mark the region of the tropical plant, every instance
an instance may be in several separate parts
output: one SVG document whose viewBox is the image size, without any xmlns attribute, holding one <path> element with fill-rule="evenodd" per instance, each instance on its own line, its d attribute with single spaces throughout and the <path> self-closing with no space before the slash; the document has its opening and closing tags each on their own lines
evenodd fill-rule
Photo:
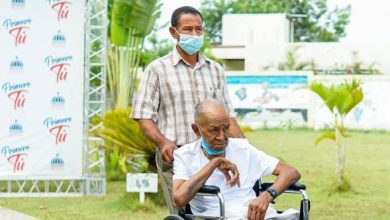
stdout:
<svg viewBox="0 0 390 220">
<path fill-rule="evenodd" d="M 380 74 L 380 72 L 378 68 L 376 68 L 376 66 L 375 62 L 370 63 L 368 64 L 359 58 L 358 53 L 357 51 L 353 51 L 352 54 L 352 62 L 351 64 L 346 66 L 345 70 L 346 74 L 366 74 L 371 75 L 376 74 Z"/>
<path fill-rule="evenodd" d="M 222 28 L 222 16 L 225 14 L 253 13 L 251 14 L 262 13 L 276 13 L 297 14 L 306 15 L 306 17 L 297 19 L 294 23 L 294 41 L 301 42 L 328 42 L 337 41 L 346 35 L 345 29 L 349 22 L 351 7 L 347 6 L 342 8 L 329 9 L 327 5 L 327 0 L 240 0 L 203 0 L 201 5 L 201 11 L 205 21 L 206 33 L 206 37 L 212 44 L 220 44 L 222 40 L 221 32 Z"/>
<path fill-rule="evenodd" d="M 131 102 L 135 89 L 135 83 L 140 61 L 141 53 L 145 37 L 152 31 L 155 21 L 160 17 L 162 4 L 157 0 L 143 1 L 145 0 L 114 0 L 109 2 L 110 27 L 109 36 L 110 44 L 107 51 L 108 67 L 107 71 L 108 85 L 113 107 L 116 108 L 127 108 Z"/>
<path fill-rule="evenodd" d="M 142 172 L 147 170 L 154 164 L 148 162 L 153 161 L 155 149 L 154 145 L 145 138 L 140 130 L 138 123 L 129 117 L 131 110 L 132 109 L 129 108 L 125 109 L 116 109 L 106 112 L 102 118 L 98 117 L 94 119 L 94 123 L 103 123 L 103 126 L 99 129 L 94 131 L 94 135 L 103 138 L 105 142 L 107 154 L 106 154 L 108 162 L 107 164 L 107 168 L 119 169 L 124 173 L 129 171 L 136 172 Z"/>
<path fill-rule="evenodd" d="M 124 156 L 120 153 L 118 148 L 106 148 L 105 153 L 105 165 L 106 177 L 108 181 L 113 181 L 124 180 L 127 172 L 127 166 L 125 162 L 126 158 L 125 156 Z"/>
<path fill-rule="evenodd" d="M 352 51 L 352 62 L 349 64 L 341 64 L 337 63 L 332 66 L 331 67 L 324 70 L 320 71 L 320 73 L 328 75 L 342 75 L 346 74 L 351 75 L 370 75 L 383 74 L 377 66 L 377 63 L 375 62 L 368 63 L 359 58 L 358 52 L 356 51 Z"/>
<path fill-rule="evenodd" d="M 108 0 L 108 18 L 110 21 L 108 37 L 109 43 L 107 50 L 107 84 L 111 102 L 111 106 L 114 110 L 106 112 L 104 116 L 100 118 L 95 118 L 94 123 L 98 123 L 102 122 L 103 126 L 99 129 L 94 131 L 94 135 L 101 137 L 105 140 L 106 150 L 106 159 L 107 177 L 110 179 L 123 179 L 125 172 L 142 172 L 147 169 L 150 161 L 154 154 L 154 148 L 144 137 L 140 131 L 137 123 L 133 120 L 129 118 L 130 112 L 129 106 L 136 88 L 137 76 L 141 58 L 141 53 L 146 36 L 151 32 L 157 19 L 160 15 L 160 9 L 162 5 L 158 0 L 152 0 L 148 1 L 140 0 Z"/>
<path fill-rule="evenodd" d="M 294 47 L 289 48 L 286 53 L 286 61 L 278 64 L 278 70 L 292 70 L 294 71 L 308 69 L 312 70 L 316 67 L 315 66 L 314 60 L 300 62 L 299 60 L 298 51 L 301 47 L 297 46 L 292 46 Z"/>
<path fill-rule="evenodd" d="M 361 81 L 353 80 L 350 82 L 345 82 L 338 84 L 334 84 L 326 86 L 322 83 L 314 82 L 309 85 L 310 89 L 320 97 L 333 116 L 333 132 L 328 131 L 323 133 L 316 139 L 315 143 L 316 145 L 324 139 L 328 139 L 332 140 L 336 143 L 337 151 L 337 160 L 336 167 L 338 190 L 344 191 L 350 189 L 350 185 L 344 176 L 345 162 L 345 146 L 344 139 L 348 137 L 344 123 L 345 116 L 357 105 L 363 100 L 363 92 L 361 86 Z"/>
<path fill-rule="evenodd" d="M 286 71 L 286 70 L 295 71 L 305 70 L 312 71 L 314 72 L 316 68 L 316 64 L 313 59 L 312 59 L 308 61 L 300 61 L 299 59 L 298 52 L 301 47 L 299 46 L 292 46 L 286 50 L 286 56 L 285 61 L 278 63 L 277 68 L 277 70 Z M 275 66 L 272 64 L 270 64 L 265 66 L 261 69 L 266 70 L 275 69 Z"/>
<path fill-rule="evenodd" d="M 159 39 L 155 31 L 152 34 L 147 37 L 147 44 L 148 46 L 143 49 L 142 56 L 141 65 L 144 70 L 146 67 L 150 62 L 167 54 L 173 49 L 174 45 L 171 40 L 167 39 Z"/>
</svg>

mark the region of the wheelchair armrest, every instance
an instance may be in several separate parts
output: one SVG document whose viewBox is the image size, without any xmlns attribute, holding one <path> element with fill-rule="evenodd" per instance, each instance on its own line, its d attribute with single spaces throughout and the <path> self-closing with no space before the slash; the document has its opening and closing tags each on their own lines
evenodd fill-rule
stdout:
<svg viewBox="0 0 390 220">
<path fill-rule="evenodd" d="M 210 185 L 205 185 L 201 187 L 198 192 L 201 193 L 214 194 L 218 194 L 220 191 L 219 187 Z"/>
<path fill-rule="evenodd" d="M 298 182 L 296 182 L 292 184 L 285 190 L 295 191 L 306 190 L 306 188 L 305 184 Z M 265 191 L 267 189 L 271 186 L 272 186 L 273 183 L 272 183 L 266 182 L 268 183 L 262 183 L 261 186 L 261 191 Z"/>
</svg>

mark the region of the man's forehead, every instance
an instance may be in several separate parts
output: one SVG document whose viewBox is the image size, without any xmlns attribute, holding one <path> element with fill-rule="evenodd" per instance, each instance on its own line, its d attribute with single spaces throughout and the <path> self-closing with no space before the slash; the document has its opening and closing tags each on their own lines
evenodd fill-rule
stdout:
<svg viewBox="0 0 390 220">
<path fill-rule="evenodd" d="M 209 127 L 216 127 L 229 126 L 230 124 L 230 122 L 228 121 L 224 121 L 222 122 L 213 122 L 209 123 Z"/>
<path fill-rule="evenodd" d="M 187 13 L 183 13 L 185 14 L 181 14 L 178 20 L 178 25 L 181 26 L 202 26 L 203 24 L 202 18 L 197 14 Z"/>
<path fill-rule="evenodd" d="M 229 117 L 226 115 L 217 115 L 219 116 L 213 115 L 209 115 L 209 117 L 207 117 L 207 124 L 210 126 L 220 126 L 229 125 L 230 123 Z"/>
</svg>

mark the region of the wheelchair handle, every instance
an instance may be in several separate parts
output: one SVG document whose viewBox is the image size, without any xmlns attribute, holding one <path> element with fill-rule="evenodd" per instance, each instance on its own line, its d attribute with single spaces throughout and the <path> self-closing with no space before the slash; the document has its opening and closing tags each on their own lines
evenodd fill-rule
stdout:
<svg viewBox="0 0 390 220">
<path fill-rule="evenodd" d="M 220 191 L 219 187 L 210 185 L 205 185 L 201 187 L 198 192 L 201 193 L 214 194 L 218 194 Z"/>
<path fill-rule="evenodd" d="M 292 184 L 285 190 L 288 191 L 297 191 L 306 190 L 306 188 L 305 184 L 298 182 L 296 182 Z M 259 190 L 263 191 L 267 189 L 273 185 L 273 183 L 272 183 L 266 182 L 268 183 L 262 183 L 261 185 L 261 189 Z"/>
</svg>

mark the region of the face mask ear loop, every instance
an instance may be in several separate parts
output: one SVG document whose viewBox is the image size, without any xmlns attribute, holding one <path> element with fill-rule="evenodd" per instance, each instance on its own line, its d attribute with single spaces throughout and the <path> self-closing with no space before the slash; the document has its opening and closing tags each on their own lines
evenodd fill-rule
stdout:
<svg viewBox="0 0 390 220">
<path fill-rule="evenodd" d="M 176 28 L 175 26 L 174 29 L 179 36 L 179 38 L 175 40 L 177 41 L 176 45 L 177 44 L 179 43 L 181 34 L 179 32 Z"/>
</svg>

